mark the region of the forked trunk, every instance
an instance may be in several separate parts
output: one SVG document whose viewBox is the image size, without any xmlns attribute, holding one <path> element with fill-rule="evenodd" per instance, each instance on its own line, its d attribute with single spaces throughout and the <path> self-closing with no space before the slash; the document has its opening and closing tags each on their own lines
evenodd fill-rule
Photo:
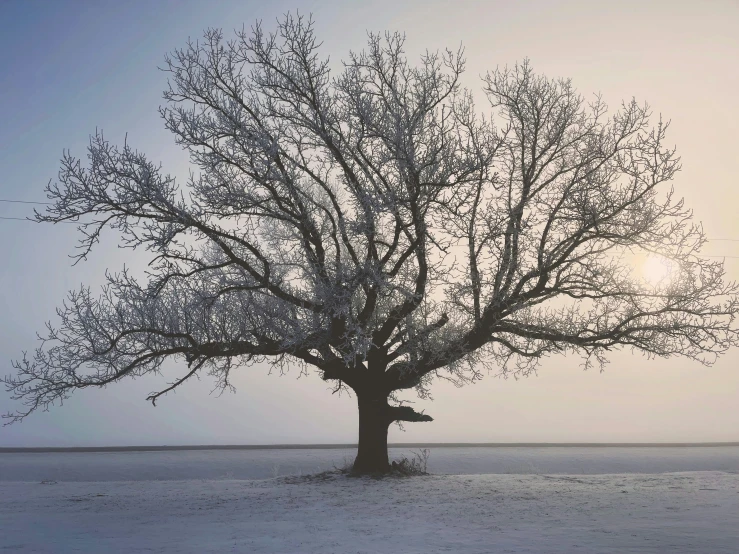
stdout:
<svg viewBox="0 0 739 554">
<path fill-rule="evenodd" d="M 389 405 L 386 397 L 374 397 L 366 398 L 359 396 L 358 400 L 359 418 L 359 430 L 358 453 L 353 466 L 353 471 L 359 473 L 386 473 L 390 470 L 387 441 L 388 429 L 391 422 Z"/>
</svg>

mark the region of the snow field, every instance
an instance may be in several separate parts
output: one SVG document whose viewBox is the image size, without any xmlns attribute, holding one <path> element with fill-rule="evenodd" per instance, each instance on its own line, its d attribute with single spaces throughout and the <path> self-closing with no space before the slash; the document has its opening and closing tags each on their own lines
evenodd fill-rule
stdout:
<svg viewBox="0 0 739 554">
<path fill-rule="evenodd" d="M 294 477 L 260 480 L 126 481 L 112 482 L 0 482 L 0 552 L 39 553 L 80 553 L 121 552 L 196 553 L 213 552 L 336 554 L 415 553 L 618 553 L 734 553 L 739 552 L 739 474 L 722 472 L 688 472 L 657 474 L 566 475 L 445 475 L 379 480 L 332 475 L 322 480 Z"/>
</svg>

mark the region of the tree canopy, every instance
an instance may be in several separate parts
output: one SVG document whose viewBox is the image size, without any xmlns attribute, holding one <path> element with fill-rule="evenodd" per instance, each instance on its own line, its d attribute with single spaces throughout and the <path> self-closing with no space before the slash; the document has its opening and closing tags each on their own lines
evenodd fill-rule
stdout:
<svg viewBox="0 0 739 554">
<path fill-rule="evenodd" d="M 136 278 L 126 270 L 110 274 L 100 296 L 87 288 L 71 292 L 36 353 L 15 363 L 17 374 L 5 378 L 5 385 L 26 407 L 6 416 L 12 422 L 68 396 L 72 391 L 158 371 L 166 358 L 184 359 L 188 368 L 169 386 L 148 396 L 152 402 L 199 372 L 207 372 L 225 389 L 235 368 L 263 362 L 316 368 L 325 381 L 354 390 L 359 398 L 381 398 L 388 422 L 431 420 L 408 407 L 386 405 L 396 391 L 414 388 L 424 397 L 434 376 L 462 383 L 478 379 L 486 366 L 504 373 L 528 374 L 547 354 L 577 353 L 587 366 L 605 364 L 607 351 L 624 345 L 655 356 L 682 355 L 706 364 L 737 342 L 737 286 L 725 280 L 723 264 L 699 256 L 707 237 L 669 186 L 681 166 L 673 148 L 666 146 L 667 123 L 650 124 L 650 108 L 631 99 L 610 115 L 600 95 L 585 100 L 567 80 L 536 75 L 528 61 L 489 72 L 481 81 L 487 114 L 477 110 L 471 91 L 463 86 L 464 51 L 425 52 L 416 65 L 407 62 L 402 34 L 369 34 L 366 50 L 350 54 L 334 77 L 308 18 L 286 15 L 270 34 L 259 24 L 227 41 L 218 29 L 165 57 L 169 82 L 160 116 L 197 169 L 181 184 L 127 144 L 116 148 L 99 133 L 91 137 L 87 164 L 65 152 L 58 181 L 46 187 L 52 206 L 35 217 L 42 222 L 78 221 L 81 234 L 77 260 L 84 260 L 106 227 L 119 231 L 122 245 L 152 252 L 147 278 Z M 662 256 L 677 268 L 670 279 L 654 284 L 636 276 L 629 257 L 638 252 Z"/>
</svg>

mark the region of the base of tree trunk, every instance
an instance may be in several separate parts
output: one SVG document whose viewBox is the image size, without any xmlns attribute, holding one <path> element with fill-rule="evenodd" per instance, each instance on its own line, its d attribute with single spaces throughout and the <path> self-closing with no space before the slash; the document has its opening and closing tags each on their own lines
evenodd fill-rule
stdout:
<svg viewBox="0 0 739 554">
<path fill-rule="evenodd" d="M 359 416 L 359 433 L 358 452 L 352 469 L 354 473 L 368 474 L 387 473 L 391 470 L 388 456 L 387 435 L 390 422 L 387 398 L 358 398 Z"/>
</svg>

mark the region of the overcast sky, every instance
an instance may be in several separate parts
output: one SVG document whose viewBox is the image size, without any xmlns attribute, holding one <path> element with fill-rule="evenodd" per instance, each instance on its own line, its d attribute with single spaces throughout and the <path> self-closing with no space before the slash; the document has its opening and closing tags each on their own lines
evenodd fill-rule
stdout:
<svg viewBox="0 0 739 554">
<path fill-rule="evenodd" d="M 165 130 L 157 112 L 167 77 L 159 71 L 165 54 L 212 26 L 231 31 L 261 19 L 269 29 L 287 9 L 313 13 L 324 53 L 337 61 L 365 45 L 366 31 L 398 30 L 407 33 L 407 52 L 412 59 L 426 49 L 465 46 L 468 60 L 465 85 L 479 89 L 479 76 L 492 69 L 530 57 L 534 70 L 550 77 L 570 77 L 583 96 L 600 92 L 612 108 L 633 96 L 673 121 L 667 141 L 676 145 L 684 166 L 673 184 L 712 239 L 739 239 L 737 157 L 739 146 L 739 38 L 739 4 L 735 0 L 594 2 L 590 1 L 319 1 L 308 2 L 218 1 L 1 0 L 0 5 L 0 199 L 44 201 L 43 186 L 56 177 L 63 148 L 84 159 L 88 137 L 98 127 L 112 143 L 127 142 L 181 178 L 188 176 L 187 158 Z M 575 358 L 547 358 L 537 376 L 521 380 L 489 378 L 460 390 L 441 382 L 432 387 L 434 401 L 419 401 L 415 406 L 436 418 L 434 422 L 390 427 L 390 442 L 739 441 L 739 351 L 730 352 L 709 369 L 684 359 L 650 360 L 627 351 L 614 354 L 605 372 L 583 371 Z M 316 375 L 307 377 L 267 375 L 267 368 L 253 367 L 234 376 L 236 394 L 210 395 L 214 383 L 205 378 L 188 383 L 153 407 L 143 399 L 178 370 L 170 363 L 163 376 L 122 382 L 106 389 L 76 392 L 64 406 L 34 414 L 22 423 L 0 429 L 0 446 L 235 444 L 355 442 L 358 429 L 355 398 L 334 395 Z M 117 248 L 115 234 L 108 234 L 88 261 L 72 268 L 67 257 L 75 248 L 75 225 L 48 226 L 0 218 L 0 373 L 11 373 L 10 361 L 36 346 L 35 337 L 69 290 L 82 284 L 100 285 L 105 268 L 140 267 L 146 258 Z M 739 257 L 739 242 L 712 240 L 704 253 Z M 33 206 L 0 202 L 1 217 L 25 217 Z M 739 259 L 726 258 L 729 278 L 739 279 Z M 6 393 L 0 390 L 0 412 L 15 409 Z"/>
</svg>

